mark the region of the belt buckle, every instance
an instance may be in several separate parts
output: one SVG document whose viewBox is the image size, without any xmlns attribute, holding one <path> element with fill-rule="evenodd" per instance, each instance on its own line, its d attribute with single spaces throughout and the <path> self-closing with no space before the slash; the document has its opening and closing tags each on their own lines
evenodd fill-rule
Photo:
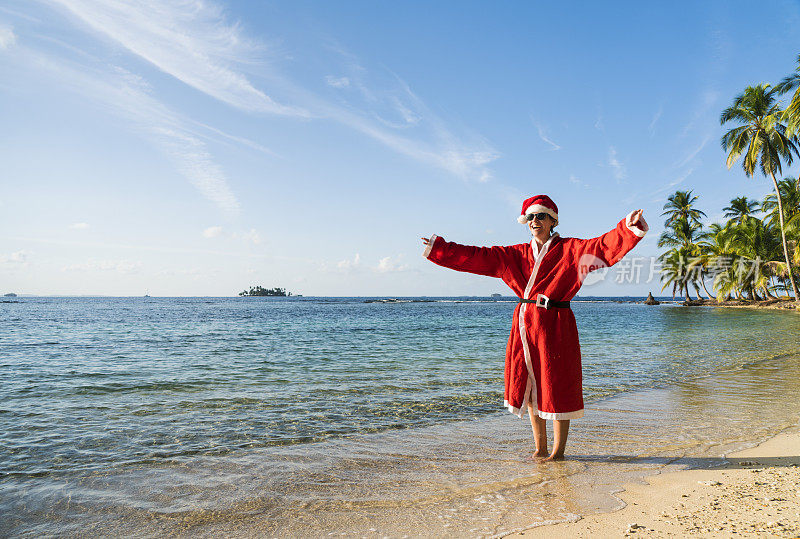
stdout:
<svg viewBox="0 0 800 539">
<path fill-rule="evenodd" d="M 536 304 L 537 307 L 542 307 L 546 309 L 550 309 L 550 298 L 545 295 L 541 293 L 537 295 Z"/>
</svg>

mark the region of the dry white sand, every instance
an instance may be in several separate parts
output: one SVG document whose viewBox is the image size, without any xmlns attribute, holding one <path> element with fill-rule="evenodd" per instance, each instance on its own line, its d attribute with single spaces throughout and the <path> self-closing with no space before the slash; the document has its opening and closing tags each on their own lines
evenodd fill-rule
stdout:
<svg viewBox="0 0 800 539">
<path fill-rule="evenodd" d="M 613 513 L 590 515 L 575 522 L 543 526 L 512 534 L 507 537 L 682 537 L 686 536 L 717 537 L 800 537 L 800 433 L 793 429 L 750 449 L 728 454 L 728 466 L 709 470 L 687 470 L 648 477 L 645 484 L 629 484 L 618 496 L 627 506 Z"/>
</svg>

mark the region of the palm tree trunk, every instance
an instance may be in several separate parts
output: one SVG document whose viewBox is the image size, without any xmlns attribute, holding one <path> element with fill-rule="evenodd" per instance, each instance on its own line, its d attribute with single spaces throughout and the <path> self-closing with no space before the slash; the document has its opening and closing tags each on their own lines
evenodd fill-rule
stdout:
<svg viewBox="0 0 800 539">
<path fill-rule="evenodd" d="M 770 173 L 770 174 L 776 194 L 782 242 L 783 249 L 787 265 L 787 269 L 794 296 L 796 302 L 800 302 L 800 297 L 797 286 L 792 271 L 788 250 L 784 227 L 784 219 L 782 207 L 782 203 L 778 185 L 773 172 Z"/>
<path fill-rule="evenodd" d="M 765 295 L 765 298 L 772 299 L 776 298 L 775 297 L 769 290 L 769 286 L 770 287 L 772 283 L 772 279 L 773 278 L 769 277 L 766 282 L 762 289 Z"/>
<path fill-rule="evenodd" d="M 704 290 L 710 299 L 712 298 L 712 296 L 710 292 L 708 291 L 704 281 L 705 280 L 701 278 L 700 281 Z"/>
</svg>

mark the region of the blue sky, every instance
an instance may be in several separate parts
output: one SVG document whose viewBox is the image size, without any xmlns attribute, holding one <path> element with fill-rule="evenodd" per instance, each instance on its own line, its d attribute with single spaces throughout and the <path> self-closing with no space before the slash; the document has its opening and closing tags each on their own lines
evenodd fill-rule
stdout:
<svg viewBox="0 0 800 539">
<path fill-rule="evenodd" d="M 530 236 L 516 221 L 524 197 L 547 192 L 559 205 L 562 236 L 593 237 L 609 230 L 629 211 L 642 207 L 652 230 L 631 255 L 645 260 L 638 284 L 613 267 L 603 280 L 581 290 L 584 295 L 636 295 L 659 291 L 658 277 L 648 279 L 666 197 L 677 189 L 693 189 L 711 221 L 721 219 L 722 209 L 736 195 L 761 199 L 771 186 L 761 177 L 747 179 L 739 167 L 727 171 L 720 141 L 719 112 L 748 84 L 778 81 L 795 69 L 800 48 L 800 4 L 771 0 L 755 9 L 747 2 L 610 3 L 480 2 L 326 2 L 6 0 L 0 8 L 0 292 L 44 294 L 163 295 L 232 295 L 251 285 L 280 286 L 304 295 L 482 295 L 509 291 L 500 281 L 444 270 L 422 259 L 420 236 L 436 233 L 459 243 L 485 245 L 522 243 Z"/>
</svg>

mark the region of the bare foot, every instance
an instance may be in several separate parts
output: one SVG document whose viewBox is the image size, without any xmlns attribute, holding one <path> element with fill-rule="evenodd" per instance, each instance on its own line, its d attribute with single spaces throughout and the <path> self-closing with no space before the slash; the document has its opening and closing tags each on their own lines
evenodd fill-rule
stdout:
<svg viewBox="0 0 800 539">
<path fill-rule="evenodd" d="M 533 453 L 530 457 L 530 459 L 535 460 L 544 459 L 548 457 L 548 453 L 547 449 L 543 449 L 545 450 L 538 450 Z"/>
<path fill-rule="evenodd" d="M 542 460 L 542 462 L 556 461 L 560 461 L 564 460 L 564 454 L 562 453 L 553 453 Z"/>
</svg>

